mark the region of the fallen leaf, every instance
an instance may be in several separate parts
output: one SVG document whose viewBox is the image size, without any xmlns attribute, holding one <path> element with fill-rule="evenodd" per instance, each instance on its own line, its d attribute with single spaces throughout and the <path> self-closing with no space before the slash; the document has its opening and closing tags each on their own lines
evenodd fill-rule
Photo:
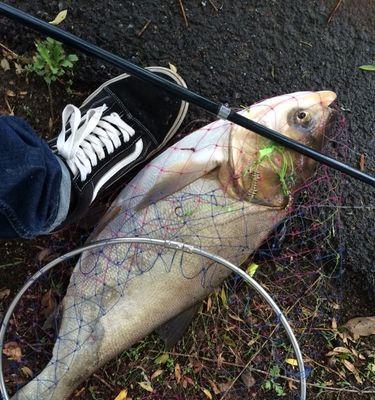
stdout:
<svg viewBox="0 0 375 400">
<path fill-rule="evenodd" d="M 43 295 L 41 301 L 42 309 L 41 314 L 46 318 L 50 316 L 54 311 L 56 307 L 56 302 L 52 294 L 52 290 L 50 289 Z"/>
<path fill-rule="evenodd" d="M 175 370 L 174 371 L 177 383 L 180 383 L 181 379 L 181 368 L 179 364 L 177 363 L 175 367 Z"/>
<path fill-rule="evenodd" d="M 152 380 L 159 376 L 163 374 L 164 370 L 160 369 L 157 370 L 151 375 L 150 380 Z"/>
<path fill-rule="evenodd" d="M 225 288 L 223 287 L 222 287 L 220 295 L 222 302 L 224 307 L 227 308 L 228 304 Z"/>
<path fill-rule="evenodd" d="M 235 315 L 231 314 L 229 314 L 229 317 L 234 320 L 236 321 L 243 322 L 244 322 L 243 319 L 242 319 L 239 317 Z"/>
<path fill-rule="evenodd" d="M 161 355 L 156 358 L 155 361 L 156 364 L 165 364 L 168 360 L 169 358 L 169 354 L 167 353 L 165 353 Z"/>
<path fill-rule="evenodd" d="M 251 373 L 252 372 L 246 372 L 245 370 L 245 372 L 241 374 L 241 379 L 244 384 L 247 388 L 251 388 L 257 382 Z"/>
<path fill-rule="evenodd" d="M 3 300 L 7 298 L 10 294 L 10 289 L 4 288 L 2 289 L 0 289 L 0 300 Z"/>
<path fill-rule="evenodd" d="M 6 71 L 10 70 L 10 65 L 7 59 L 5 58 L 4 58 L 0 61 L 0 65 L 4 71 Z"/>
<path fill-rule="evenodd" d="M 206 311 L 209 312 L 212 307 L 212 300 L 210 295 L 207 300 L 207 304 Z"/>
<path fill-rule="evenodd" d="M 253 264 L 250 264 L 246 270 L 246 273 L 251 277 L 253 277 L 257 270 L 259 266 L 259 265 L 255 263 L 251 263 Z"/>
<path fill-rule="evenodd" d="M 367 71 L 375 71 L 375 65 L 363 65 L 359 67 L 361 69 Z"/>
<path fill-rule="evenodd" d="M 22 358 L 22 353 L 21 349 L 17 343 L 15 342 L 9 342 L 4 345 L 3 353 L 10 359 L 15 361 L 20 362 Z"/>
<path fill-rule="evenodd" d="M 125 389 L 123 390 L 118 394 L 114 400 L 126 400 L 128 391 Z"/>
<path fill-rule="evenodd" d="M 365 169 L 365 156 L 364 154 L 360 154 L 359 163 L 360 170 L 363 172 Z"/>
<path fill-rule="evenodd" d="M 343 359 L 342 362 L 347 369 L 351 372 L 352 372 L 356 379 L 357 383 L 362 384 L 363 382 L 359 375 L 359 373 L 358 371 L 352 363 L 347 360 Z"/>
<path fill-rule="evenodd" d="M 171 70 L 175 73 L 177 73 L 177 69 L 176 66 L 170 63 L 169 62 L 169 66 L 170 70 Z"/>
<path fill-rule="evenodd" d="M 354 318 L 348 321 L 343 327 L 349 331 L 352 336 L 354 340 L 358 340 L 360 337 L 364 337 L 372 335 L 375 335 L 375 316 L 370 317 L 360 317 Z"/>
<path fill-rule="evenodd" d="M 332 356 L 340 354 L 347 354 L 352 352 L 348 349 L 344 347 L 337 347 L 333 349 L 333 350 L 326 354 L 326 356 Z"/>
<path fill-rule="evenodd" d="M 15 97 L 16 95 L 13 90 L 8 89 L 6 92 L 6 96 L 9 97 Z"/>
<path fill-rule="evenodd" d="M 67 10 L 63 10 L 59 12 L 53 21 L 50 21 L 50 24 L 54 25 L 58 25 L 63 21 L 64 21 L 67 15 Z"/>
<path fill-rule="evenodd" d="M 212 395 L 209 390 L 205 388 L 201 388 L 203 392 L 206 396 L 207 398 L 211 400 L 213 399 Z"/>
<path fill-rule="evenodd" d="M 223 383 L 218 384 L 218 386 L 220 390 L 221 393 L 227 392 L 231 389 L 233 385 L 232 382 L 228 381 L 229 382 Z"/>
<path fill-rule="evenodd" d="M 220 392 L 220 390 L 214 381 L 210 380 L 209 381 L 209 382 L 213 391 L 215 395 L 218 395 Z"/>
<path fill-rule="evenodd" d="M 27 378 L 31 378 L 33 377 L 33 373 L 31 369 L 29 367 L 25 366 L 24 366 L 20 368 L 22 374 Z"/>
<path fill-rule="evenodd" d="M 151 393 L 154 391 L 152 387 L 149 383 L 143 382 L 138 382 L 139 385 L 145 390 Z"/>
<path fill-rule="evenodd" d="M 16 74 L 18 75 L 22 73 L 23 71 L 23 69 L 21 65 L 15 62 L 14 61 L 14 65 L 16 70 Z"/>
<path fill-rule="evenodd" d="M 285 360 L 286 363 L 290 365 L 296 367 L 294 366 L 298 366 L 298 362 L 297 360 L 292 358 L 289 358 Z"/>
<path fill-rule="evenodd" d="M 332 321 L 331 325 L 333 330 L 336 331 L 337 331 L 337 323 L 336 318 L 333 318 Z"/>
</svg>

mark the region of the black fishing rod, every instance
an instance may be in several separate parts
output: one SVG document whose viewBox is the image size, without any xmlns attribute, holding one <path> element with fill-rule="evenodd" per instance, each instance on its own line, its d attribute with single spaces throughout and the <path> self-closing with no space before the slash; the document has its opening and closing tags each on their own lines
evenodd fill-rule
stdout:
<svg viewBox="0 0 375 400">
<path fill-rule="evenodd" d="M 100 59 L 122 69 L 129 74 L 149 83 L 164 89 L 179 98 L 197 106 L 221 118 L 229 121 L 241 126 L 277 143 L 307 156 L 321 163 L 368 184 L 375 187 L 375 177 L 369 175 L 304 145 L 254 121 L 246 118 L 222 104 L 210 100 L 198 94 L 165 79 L 110 52 L 90 43 L 47 22 L 41 20 L 13 7 L 0 2 L 0 14 L 17 21 L 43 34 L 51 37 L 82 52 Z"/>
</svg>

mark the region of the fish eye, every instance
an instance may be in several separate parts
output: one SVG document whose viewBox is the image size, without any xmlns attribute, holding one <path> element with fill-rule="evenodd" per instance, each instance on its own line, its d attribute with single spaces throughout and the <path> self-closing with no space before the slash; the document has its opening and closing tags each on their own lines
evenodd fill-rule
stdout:
<svg viewBox="0 0 375 400">
<path fill-rule="evenodd" d="M 299 125 L 303 126 L 304 127 L 308 127 L 312 119 L 311 115 L 308 111 L 302 110 L 298 110 L 295 114 L 295 122 Z"/>
</svg>

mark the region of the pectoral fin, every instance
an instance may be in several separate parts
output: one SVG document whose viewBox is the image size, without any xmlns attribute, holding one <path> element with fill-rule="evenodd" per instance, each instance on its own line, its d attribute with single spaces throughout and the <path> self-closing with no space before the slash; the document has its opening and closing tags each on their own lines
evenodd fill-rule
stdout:
<svg viewBox="0 0 375 400">
<path fill-rule="evenodd" d="M 172 348 L 183 336 L 197 312 L 200 306 L 201 305 L 197 304 L 179 314 L 161 326 L 156 331 L 163 340 L 167 349 Z"/>
<path fill-rule="evenodd" d="M 136 212 L 178 191 L 203 176 L 209 173 L 220 165 L 224 158 L 224 149 L 213 146 L 209 146 L 199 151 L 191 148 L 179 149 L 179 153 L 181 153 L 181 161 L 175 164 L 163 168 L 159 178 L 151 189 L 145 194 L 143 198 L 136 207 Z"/>
</svg>

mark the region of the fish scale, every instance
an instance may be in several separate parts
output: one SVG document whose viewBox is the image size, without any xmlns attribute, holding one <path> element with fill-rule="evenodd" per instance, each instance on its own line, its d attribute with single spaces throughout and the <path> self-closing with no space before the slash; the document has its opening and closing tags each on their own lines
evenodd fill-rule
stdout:
<svg viewBox="0 0 375 400">
<path fill-rule="evenodd" d="M 119 244 L 84 253 L 75 267 L 63 303 L 62 321 L 50 361 L 40 374 L 18 392 L 13 398 L 19 400 L 67 400 L 75 388 L 98 368 L 160 326 L 201 301 L 230 274 L 229 270 L 195 254 L 143 244 Z M 115 237 L 147 237 L 173 240 L 195 246 L 220 256 L 237 265 L 260 246 L 270 232 L 287 214 L 286 207 L 264 205 L 236 195 L 236 187 L 230 188 L 231 182 L 223 184 L 222 177 L 230 175 L 228 169 L 238 170 L 238 164 L 230 165 L 229 160 L 244 162 L 242 146 L 250 151 L 243 168 L 254 162 L 255 147 L 258 143 L 257 137 L 246 131 L 239 132 L 227 121 L 217 121 L 184 138 L 157 157 L 134 178 L 120 194 L 92 237 L 98 240 Z M 277 104 L 281 103 L 279 121 L 285 127 L 284 96 L 267 100 L 253 107 L 253 115 L 260 106 L 262 122 L 267 122 L 264 106 L 270 103 L 270 120 L 274 123 Z M 300 93 L 301 104 L 311 104 L 315 94 Z M 322 117 L 321 134 L 324 130 L 326 119 Z M 238 176 L 243 180 L 253 178 L 249 175 Z M 292 95 L 293 108 L 297 94 Z"/>
</svg>

